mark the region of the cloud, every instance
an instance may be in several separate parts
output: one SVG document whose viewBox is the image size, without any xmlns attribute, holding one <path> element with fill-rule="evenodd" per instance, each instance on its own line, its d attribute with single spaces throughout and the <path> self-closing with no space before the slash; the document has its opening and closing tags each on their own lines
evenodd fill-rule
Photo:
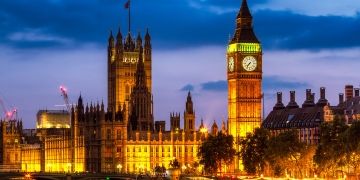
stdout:
<svg viewBox="0 0 360 180">
<path fill-rule="evenodd" d="M 294 81 L 290 81 L 285 79 L 283 79 L 279 76 L 265 76 L 262 81 L 263 83 L 264 91 L 272 91 L 275 89 L 289 89 L 291 90 L 300 88 L 304 88 L 309 87 L 309 86 L 310 85 L 305 82 Z"/>
<path fill-rule="evenodd" d="M 314 1 L 310 0 L 270 0 L 266 3 L 256 5 L 254 9 L 258 10 L 259 9 L 269 9 L 277 11 L 287 10 L 301 14 L 309 16 L 356 16 L 360 11 L 360 2 L 355 0 L 344 0 L 340 1 L 336 0 L 318 0 Z"/>
<path fill-rule="evenodd" d="M 206 82 L 201 84 L 202 90 L 209 91 L 227 91 L 227 81 L 221 80 L 220 81 L 216 81 Z"/>
<path fill-rule="evenodd" d="M 194 90 L 194 86 L 190 84 L 188 84 L 186 85 L 179 90 L 181 91 L 193 91 Z"/>
<path fill-rule="evenodd" d="M 105 46 L 110 30 L 116 31 L 120 25 L 124 36 L 127 28 L 127 11 L 122 8 L 122 2 L 114 1 L 83 0 L 73 1 L 35 0 L 29 1 L 19 0 L 21 1 L 0 1 L 0 34 L 4 35 L 0 37 L 1 44 L 19 48 L 46 48 L 50 47 L 75 48 L 84 44 L 93 44 Z M 144 36 L 145 28 L 149 28 L 154 49 L 195 48 L 201 46 L 226 46 L 229 38 L 234 32 L 235 19 L 241 2 L 237 0 L 222 1 L 216 0 L 199 0 L 177 1 L 159 0 L 155 2 L 151 1 L 132 2 L 132 30 L 134 34 L 140 31 Z M 249 1 L 250 7 L 253 13 L 255 32 L 263 44 L 264 49 L 281 49 L 296 50 L 301 49 L 312 50 L 360 47 L 360 38 L 357 31 L 360 27 L 360 14 L 344 17 L 340 15 L 312 16 L 295 11 L 280 9 L 256 8 L 263 4 L 272 4 L 274 0 Z M 305 6 L 301 2 L 298 6 Z"/>
<path fill-rule="evenodd" d="M 293 89 L 304 88 L 310 86 L 306 82 L 302 82 L 292 81 L 285 80 L 278 76 L 265 76 L 263 79 L 263 85 L 264 91 L 271 91 L 275 89 Z M 202 90 L 207 91 L 218 91 L 222 92 L 228 90 L 227 81 L 223 80 L 219 80 L 221 81 L 213 81 L 202 83 L 201 82 L 201 86 Z"/>
</svg>

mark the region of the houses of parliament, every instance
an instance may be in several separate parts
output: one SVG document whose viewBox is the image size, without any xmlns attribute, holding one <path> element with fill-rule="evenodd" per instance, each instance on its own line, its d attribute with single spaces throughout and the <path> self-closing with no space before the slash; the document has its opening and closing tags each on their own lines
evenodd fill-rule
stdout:
<svg viewBox="0 0 360 180">
<path fill-rule="evenodd" d="M 0 164 L 0 169 L 14 169 L 27 172 L 110 172 L 146 172 L 151 171 L 157 166 L 169 167 L 170 161 L 177 159 L 182 166 L 190 166 L 195 162 L 199 161 L 197 155 L 199 147 L 209 134 L 215 134 L 220 131 L 233 135 L 238 145 L 240 139 L 255 128 L 260 126 L 261 103 L 262 59 L 261 46 L 252 29 L 252 18 L 246 0 L 243 0 L 240 10 L 236 19 L 236 29 L 233 37 L 228 46 L 226 59 L 228 83 L 228 123 L 223 122 L 219 129 L 215 121 L 209 131 L 204 127 L 202 119 L 199 127 L 195 127 L 196 116 L 194 103 L 190 91 L 187 96 L 182 117 L 179 112 L 169 113 L 170 129 L 166 130 L 166 121 L 154 121 L 152 86 L 152 50 L 151 37 L 148 30 L 143 38 L 139 33 L 135 39 L 129 31 L 124 37 L 119 29 L 115 36 L 111 32 L 108 41 L 107 73 L 108 99 L 107 107 L 101 102 L 94 103 L 84 102 L 80 94 L 77 104 L 71 108 L 71 111 L 41 110 L 37 113 L 37 129 L 24 129 L 20 120 L 1 121 Z M 229 169 L 235 170 L 240 169 L 240 164 L 237 158 L 235 162 Z M 237 150 L 241 147 L 236 146 Z"/>
</svg>

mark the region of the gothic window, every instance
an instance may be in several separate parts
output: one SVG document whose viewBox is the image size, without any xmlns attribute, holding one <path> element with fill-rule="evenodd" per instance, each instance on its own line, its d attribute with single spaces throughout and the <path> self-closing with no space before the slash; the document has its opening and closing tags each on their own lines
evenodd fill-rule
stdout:
<svg viewBox="0 0 360 180">
<path fill-rule="evenodd" d="M 121 130 L 117 130 L 117 139 L 121 139 Z"/>
<path fill-rule="evenodd" d="M 111 130 L 109 129 L 107 129 L 107 140 L 110 140 L 111 138 Z"/>
<path fill-rule="evenodd" d="M 125 93 L 128 94 L 129 94 L 129 87 L 128 83 L 125 87 Z"/>
</svg>

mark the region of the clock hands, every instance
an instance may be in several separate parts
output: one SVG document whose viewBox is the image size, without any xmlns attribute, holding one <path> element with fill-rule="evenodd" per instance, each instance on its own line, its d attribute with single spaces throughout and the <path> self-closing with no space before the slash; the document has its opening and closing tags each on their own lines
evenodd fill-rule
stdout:
<svg viewBox="0 0 360 180">
<path fill-rule="evenodd" d="M 249 66 L 250 64 L 251 66 L 251 62 L 250 61 L 247 65 L 247 69 Z"/>
</svg>

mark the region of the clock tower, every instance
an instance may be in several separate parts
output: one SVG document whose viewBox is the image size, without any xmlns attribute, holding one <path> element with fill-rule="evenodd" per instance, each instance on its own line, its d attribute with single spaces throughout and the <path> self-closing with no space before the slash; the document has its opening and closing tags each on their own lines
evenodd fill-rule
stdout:
<svg viewBox="0 0 360 180">
<path fill-rule="evenodd" d="M 246 0 L 243 0 L 241 7 L 236 20 L 236 29 L 234 35 L 229 44 L 227 50 L 227 69 L 228 91 L 228 112 L 229 132 L 234 138 L 236 145 L 236 150 L 240 151 L 239 141 L 246 136 L 247 133 L 253 132 L 255 128 L 260 127 L 261 123 L 261 113 L 262 83 L 262 52 L 261 45 L 253 30 L 252 16 L 248 7 Z M 235 159 L 235 170 L 237 171 L 241 169 L 241 163 L 239 159 Z"/>
</svg>

